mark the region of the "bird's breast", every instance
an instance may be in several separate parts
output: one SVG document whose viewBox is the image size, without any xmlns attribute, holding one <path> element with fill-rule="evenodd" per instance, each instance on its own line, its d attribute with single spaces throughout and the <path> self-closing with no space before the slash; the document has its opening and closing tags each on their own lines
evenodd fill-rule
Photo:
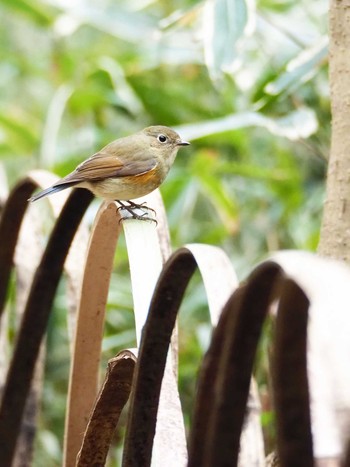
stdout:
<svg viewBox="0 0 350 467">
<path fill-rule="evenodd" d="M 127 200 L 137 198 L 148 194 L 160 186 L 165 177 L 158 166 L 147 172 L 137 175 L 118 177 L 110 177 L 103 180 L 85 182 L 85 187 L 91 190 L 95 195 L 106 199 L 117 200 Z"/>
</svg>

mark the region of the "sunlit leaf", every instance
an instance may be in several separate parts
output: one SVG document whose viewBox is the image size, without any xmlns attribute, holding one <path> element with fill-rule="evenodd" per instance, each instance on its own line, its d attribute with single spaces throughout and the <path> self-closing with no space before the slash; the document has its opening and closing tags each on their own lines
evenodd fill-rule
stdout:
<svg viewBox="0 0 350 467">
<path fill-rule="evenodd" d="M 138 43 L 146 37 L 151 41 L 155 31 L 156 23 L 149 15 L 133 11 L 129 11 L 116 6 L 111 7 L 107 9 L 94 7 L 86 2 L 73 2 L 69 0 L 45 0 L 45 3 L 52 5 L 81 22 L 91 26 L 103 32 L 132 43 Z"/>
<path fill-rule="evenodd" d="M 25 116 L 21 117 L 17 116 L 7 115 L 3 113 L 0 113 L 0 127 L 2 127 L 3 131 L 11 135 L 13 144 L 24 151 L 28 151 L 32 150 L 34 145 L 38 144 L 38 136 L 36 132 L 37 128 L 36 129 L 33 121 L 30 122 L 30 116 Z"/>
<path fill-rule="evenodd" d="M 215 161 L 206 154 L 204 153 L 199 153 L 193 163 L 193 167 L 192 168 L 194 176 L 198 179 L 202 190 L 206 196 L 214 205 L 226 228 L 232 233 L 236 232 L 238 221 L 238 208 L 232 194 L 227 191 L 221 179 L 217 175 L 215 169 Z"/>
<path fill-rule="evenodd" d="M 116 61 L 109 57 L 103 56 L 99 61 L 100 68 L 106 71 L 109 75 L 112 83 L 119 100 L 130 112 L 137 114 L 143 111 L 143 106 L 141 101 L 126 80 L 123 68 Z"/>
<path fill-rule="evenodd" d="M 197 5 L 196 6 L 187 10 L 177 10 L 172 13 L 168 16 L 160 21 L 158 26 L 163 30 L 168 30 L 182 25 L 186 25 L 193 22 L 197 20 L 201 8 Z"/>
<path fill-rule="evenodd" d="M 242 128 L 253 126 L 262 127 L 266 129 L 274 135 L 282 136 L 292 140 L 309 137 L 317 130 L 318 126 L 316 116 L 313 110 L 306 108 L 301 108 L 291 112 L 283 117 L 275 118 L 268 117 L 258 112 L 249 112 L 239 113 L 220 118 L 187 125 L 178 126 L 177 131 L 186 139 L 195 139 L 222 132 L 236 130 Z"/>
<path fill-rule="evenodd" d="M 53 10 L 44 5 L 40 1 L 32 0 L 2 0 L 2 2 L 13 9 L 15 9 L 20 13 L 26 15 L 37 23 L 42 26 L 47 26 L 51 24 L 54 17 Z"/>
<path fill-rule="evenodd" d="M 218 174 L 225 175 L 232 174 L 248 178 L 256 179 L 264 181 L 271 181 L 286 182 L 296 175 L 288 170 L 277 167 L 272 170 L 270 168 L 266 168 L 259 166 L 233 162 L 232 160 L 228 163 L 221 163 L 218 169 Z"/>
<path fill-rule="evenodd" d="M 40 155 L 41 163 L 43 167 L 48 167 L 52 166 L 55 160 L 56 151 L 58 146 L 58 135 L 62 120 L 64 111 L 66 107 L 67 102 L 73 91 L 71 86 L 63 84 L 56 91 L 50 103 L 47 114 L 42 135 Z"/>
<path fill-rule="evenodd" d="M 309 80 L 313 77 L 321 63 L 327 58 L 328 52 L 328 37 L 324 37 L 319 40 L 317 44 L 309 48 L 302 51 L 298 56 L 294 58 L 287 64 L 285 72 L 278 76 L 278 78 L 268 83 L 265 87 L 265 92 L 272 95 L 277 95 L 289 89 L 293 89 L 303 83 Z"/>
<path fill-rule="evenodd" d="M 231 72 L 235 67 L 236 61 L 239 59 L 237 51 L 240 41 L 248 29 L 249 21 L 252 17 L 252 4 L 247 0 L 207 0 L 204 7 L 203 16 L 203 29 L 205 60 L 208 68 L 211 74 L 215 79 L 222 71 Z"/>
</svg>

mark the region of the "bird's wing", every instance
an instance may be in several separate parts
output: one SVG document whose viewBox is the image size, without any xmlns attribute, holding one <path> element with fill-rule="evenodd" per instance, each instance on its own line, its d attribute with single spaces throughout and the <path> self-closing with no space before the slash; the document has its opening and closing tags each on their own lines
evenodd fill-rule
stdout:
<svg viewBox="0 0 350 467">
<path fill-rule="evenodd" d="M 148 172 L 156 167 L 157 161 L 154 157 L 147 160 L 134 160 L 123 162 L 116 156 L 101 152 L 95 154 L 85 161 L 80 164 L 74 171 L 55 184 L 55 186 L 69 183 L 76 184 L 85 181 L 96 181 L 107 178 L 122 177 L 137 175 Z"/>
</svg>

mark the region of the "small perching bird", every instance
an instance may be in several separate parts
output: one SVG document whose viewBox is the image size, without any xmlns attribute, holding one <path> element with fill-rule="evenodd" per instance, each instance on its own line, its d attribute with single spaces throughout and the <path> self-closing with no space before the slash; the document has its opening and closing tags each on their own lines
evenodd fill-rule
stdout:
<svg viewBox="0 0 350 467">
<path fill-rule="evenodd" d="M 165 126 L 150 126 L 139 132 L 113 141 L 79 165 L 75 170 L 48 188 L 31 197 L 29 201 L 34 201 L 70 187 L 85 188 L 89 190 L 96 196 L 109 200 L 114 200 L 131 213 L 134 218 L 142 218 L 132 210 L 142 207 L 129 200 L 146 195 L 159 187 L 166 177 L 174 161 L 179 147 L 191 144 L 182 140 L 176 132 Z M 125 205 L 122 201 L 126 201 L 129 205 Z"/>
</svg>

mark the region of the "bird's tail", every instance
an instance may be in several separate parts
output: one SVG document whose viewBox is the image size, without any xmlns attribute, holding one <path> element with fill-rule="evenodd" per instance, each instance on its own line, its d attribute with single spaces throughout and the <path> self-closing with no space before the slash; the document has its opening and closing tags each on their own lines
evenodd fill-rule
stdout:
<svg viewBox="0 0 350 467">
<path fill-rule="evenodd" d="M 72 182 L 74 183 L 67 183 L 56 185 L 54 185 L 42 191 L 28 199 L 29 202 L 33 202 L 38 200 L 46 196 L 63 190 L 72 186 L 76 184 L 76 183 Z"/>
</svg>

